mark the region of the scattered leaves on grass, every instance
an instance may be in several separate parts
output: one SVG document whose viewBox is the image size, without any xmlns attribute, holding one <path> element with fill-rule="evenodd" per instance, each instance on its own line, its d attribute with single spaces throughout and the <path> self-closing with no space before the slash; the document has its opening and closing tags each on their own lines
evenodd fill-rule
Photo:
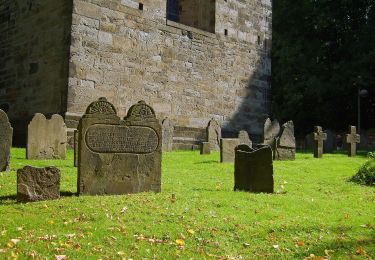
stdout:
<svg viewBox="0 0 375 260">
<path fill-rule="evenodd" d="M 185 246 L 185 241 L 182 239 L 176 239 L 176 244 L 179 246 Z"/>
<path fill-rule="evenodd" d="M 366 251 L 362 248 L 364 247 L 358 247 L 356 250 L 356 254 L 359 255 L 366 255 Z"/>
<path fill-rule="evenodd" d="M 298 241 L 296 244 L 296 246 L 301 247 L 305 245 L 306 244 L 302 241 Z"/>
<path fill-rule="evenodd" d="M 66 260 L 69 258 L 65 255 L 55 255 L 55 260 Z"/>
</svg>

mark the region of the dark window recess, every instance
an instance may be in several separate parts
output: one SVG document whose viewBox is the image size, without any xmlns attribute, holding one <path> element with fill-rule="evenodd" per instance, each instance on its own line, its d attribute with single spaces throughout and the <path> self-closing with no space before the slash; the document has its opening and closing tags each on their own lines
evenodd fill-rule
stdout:
<svg viewBox="0 0 375 260">
<path fill-rule="evenodd" d="M 144 3 L 139 3 L 139 10 L 143 10 L 144 5 L 142 4 Z"/>
<path fill-rule="evenodd" d="M 167 0 L 167 19 L 176 22 L 210 32 L 215 32 L 215 0 Z"/>
<path fill-rule="evenodd" d="M 228 30 L 226 29 L 224 29 L 224 35 L 227 36 L 228 36 Z"/>
</svg>

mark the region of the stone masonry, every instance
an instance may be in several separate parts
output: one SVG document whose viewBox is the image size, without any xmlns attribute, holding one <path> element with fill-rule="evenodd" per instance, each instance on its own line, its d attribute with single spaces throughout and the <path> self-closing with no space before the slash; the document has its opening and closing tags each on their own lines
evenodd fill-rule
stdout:
<svg viewBox="0 0 375 260">
<path fill-rule="evenodd" d="M 111 0 L 103 1 L 81 0 L 60 1 L 54 0 L 38 1 L 4 0 L 0 4 L 0 107 L 6 107 L 12 123 L 26 122 L 37 112 L 49 115 L 55 113 L 64 115 L 67 126 L 72 134 L 88 104 L 104 95 L 121 112 L 120 117 L 125 116 L 128 108 L 139 100 L 144 100 L 153 107 L 160 118 L 169 117 L 177 126 L 203 129 L 211 118 L 217 119 L 223 127 L 234 131 L 245 130 L 254 135 L 261 136 L 262 122 L 269 112 L 268 108 L 270 92 L 271 61 L 270 56 L 271 44 L 272 9 L 270 0 L 216 0 L 210 13 L 215 12 L 208 22 L 200 20 L 196 27 L 185 25 L 191 21 L 182 21 L 190 14 L 181 13 L 181 23 L 167 19 L 167 0 Z"/>
</svg>

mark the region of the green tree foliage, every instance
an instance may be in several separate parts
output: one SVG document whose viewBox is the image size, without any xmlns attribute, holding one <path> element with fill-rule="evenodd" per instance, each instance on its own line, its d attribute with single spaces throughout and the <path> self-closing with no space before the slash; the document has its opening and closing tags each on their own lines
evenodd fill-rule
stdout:
<svg viewBox="0 0 375 260">
<path fill-rule="evenodd" d="M 348 124 L 357 124 L 357 96 L 358 86 L 365 88 L 369 91 L 370 95 L 363 103 L 362 109 L 363 127 L 367 128 L 375 127 L 375 69 L 375 0 L 303 0 L 299 1 L 285 0 L 278 0 L 274 2 L 273 33 L 273 75 L 272 79 L 273 95 L 273 116 L 281 120 L 294 119 L 298 134 L 310 133 L 314 124 L 319 124 L 335 130 L 346 129 Z"/>
</svg>

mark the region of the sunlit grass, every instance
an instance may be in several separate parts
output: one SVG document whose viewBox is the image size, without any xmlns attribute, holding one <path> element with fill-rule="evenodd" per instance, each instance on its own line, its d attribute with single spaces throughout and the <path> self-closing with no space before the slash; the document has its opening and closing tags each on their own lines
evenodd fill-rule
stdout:
<svg viewBox="0 0 375 260">
<path fill-rule="evenodd" d="M 274 162 L 275 194 L 254 194 L 242 192 L 233 192 L 233 164 L 219 164 L 219 153 L 202 156 L 197 152 L 173 152 L 163 154 L 162 193 L 147 193 L 119 196 L 76 196 L 76 170 L 73 166 L 73 152 L 69 151 L 67 161 L 25 161 L 25 149 L 13 148 L 12 153 L 12 172 L 0 174 L 0 259 L 15 256 L 25 258 L 33 256 L 50 259 L 57 255 L 65 255 L 70 259 L 127 258 L 161 258 L 172 259 L 179 256 L 183 259 L 193 257 L 197 259 L 218 257 L 249 258 L 292 258 L 302 259 L 311 255 L 339 258 L 355 257 L 364 258 L 375 254 L 374 218 L 375 214 L 375 192 L 373 187 L 361 186 L 347 181 L 366 160 L 364 156 L 349 158 L 343 154 L 324 155 L 323 159 L 314 159 L 309 153 L 298 153 L 296 162 Z M 63 196 L 60 200 L 23 204 L 16 203 L 16 170 L 26 165 L 41 166 L 55 165 L 62 171 L 61 188 Z"/>
</svg>

